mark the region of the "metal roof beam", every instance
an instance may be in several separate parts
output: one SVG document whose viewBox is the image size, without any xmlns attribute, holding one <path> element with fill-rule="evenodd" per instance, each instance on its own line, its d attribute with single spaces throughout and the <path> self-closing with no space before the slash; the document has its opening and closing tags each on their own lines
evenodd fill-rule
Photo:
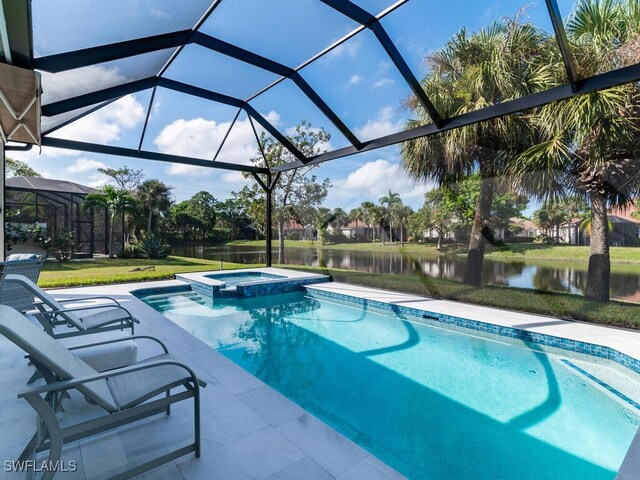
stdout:
<svg viewBox="0 0 640 480">
<path fill-rule="evenodd" d="M 245 172 L 252 173 L 267 173 L 269 169 L 244 165 L 221 162 L 214 162 L 210 160 L 146 151 L 139 151 L 135 149 L 89 143 L 57 138 L 48 137 L 44 137 L 42 141 L 43 146 L 103 154 L 120 156 L 158 161 L 210 168 Z"/>
<path fill-rule="evenodd" d="M 192 31 L 187 29 L 182 31 L 174 32 L 126 41 L 68 52 L 35 58 L 32 63 L 34 68 L 54 73 L 83 67 L 166 49 L 177 47 L 189 41 Z"/>
<path fill-rule="evenodd" d="M 95 104 L 111 100 L 133 93 L 154 87 L 156 82 L 156 77 L 150 77 L 148 78 L 139 80 L 74 97 L 45 105 L 41 107 L 42 115 L 50 117 Z"/>
<path fill-rule="evenodd" d="M 349 0 L 321 0 L 322 2 L 358 23 L 370 29 L 375 35 L 381 45 L 427 113 L 435 126 L 442 127 L 444 122 L 439 113 L 423 89 L 419 82 L 382 25 L 376 17 Z"/>
<path fill-rule="evenodd" d="M 567 84 L 523 97 L 450 118 L 441 129 L 432 124 L 425 125 L 378 138 L 364 143 L 360 152 L 364 152 L 435 134 L 516 113 L 555 102 L 632 82 L 640 81 L 640 63 L 608 72 L 582 80 L 577 82 L 577 91 L 573 91 L 571 85 Z M 295 162 L 272 168 L 272 171 L 285 171 L 305 166 L 313 165 L 359 153 L 359 151 L 350 146 L 311 157 L 306 164 Z"/>
<path fill-rule="evenodd" d="M 573 91 L 576 92 L 578 87 L 576 83 L 577 81 L 576 64 L 575 59 L 571 50 L 559 9 L 556 0 L 545 0 L 550 18 L 553 26 L 557 41 L 565 67 L 567 79 Z"/>
<path fill-rule="evenodd" d="M 307 97 L 334 125 L 349 141 L 353 146 L 359 146 L 360 142 L 357 138 L 335 113 L 303 78 L 296 70 L 274 61 L 221 40 L 199 32 L 195 32 L 192 38 L 193 42 L 201 46 L 262 69 L 286 78 L 290 78 Z"/>
</svg>

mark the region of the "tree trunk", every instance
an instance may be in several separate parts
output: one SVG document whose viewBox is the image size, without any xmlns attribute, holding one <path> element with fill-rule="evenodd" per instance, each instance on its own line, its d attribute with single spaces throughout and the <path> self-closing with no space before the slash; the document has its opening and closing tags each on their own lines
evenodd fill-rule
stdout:
<svg viewBox="0 0 640 480">
<path fill-rule="evenodd" d="M 437 250 L 441 250 L 442 246 L 443 239 L 443 235 L 442 231 L 438 231 L 437 249 Z"/>
<path fill-rule="evenodd" d="M 471 235 L 468 248 L 468 254 L 464 274 L 463 283 L 474 286 L 480 286 L 482 281 L 484 254 L 486 241 L 485 240 L 484 229 L 488 228 L 492 205 L 495 187 L 495 181 L 493 176 L 483 176 L 481 183 L 481 187 L 473 220 Z"/>
<path fill-rule="evenodd" d="M 115 258 L 115 255 L 113 250 L 114 232 L 115 220 L 115 216 L 111 215 L 110 225 L 109 246 L 109 258 Z"/>
<path fill-rule="evenodd" d="M 285 254 L 284 231 L 284 219 L 281 215 L 278 220 L 278 245 L 279 263 L 283 264 L 287 262 L 285 262 Z"/>
<path fill-rule="evenodd" d="M 381 222 L 380 227 L 380 235 L 381 241 L 384 246 L 386 246 L 386 241 L 385 236 L 384 227 Z"/>
<path fill-rule="evenodd" d="M 401 247 L 405 246 L 404 245 L 404 229 L 402 223 L 400 226 L 400 239 Z"/>
<path fill-rule="evenodd" d="M 370 227 L 371 231 L 372 239 L 372 243 L 375 243 L 376 238 L 375 231 L 375 225 L 372 224 Z"/>
<path fill-rule="evenodd" d="M 605 197 L 594 192 L 590 192 L 591 210 L 591 220 L 590 253 L 586 287 L 585 292 L 585 299 L 603 302 L 608 302 L 610 298 L 610 265 L 608 215 L 607 214 Z"/>
<path fill-rule="evenodd" d="M 356 217 L 355 222 L 356 228 L 355 230 L 354 239 L 357 244 L 358 230 L 358 220 Z"/>
<path fill-rule="evenodd" d="M 150 208 L 149 212 L 147 224 L 147 235 L 150 235 L 151 233 L 152 217 L 153 213 L 151 209 Z"/>
</svg>

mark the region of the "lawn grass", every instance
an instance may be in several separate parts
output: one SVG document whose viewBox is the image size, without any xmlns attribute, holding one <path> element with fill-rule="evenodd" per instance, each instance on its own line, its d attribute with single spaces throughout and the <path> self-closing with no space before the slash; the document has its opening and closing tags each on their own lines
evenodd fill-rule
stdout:
<svg viewBox="0 0 640 480">
<path fill-rule="evenodd" d="M 170 256 L 163 260 L 133 259 L 103 259 L 77 260 L 66 262 L 45 262 L 38 284 L 43 287 L 66 287 L 135 282 L 173 278 L 173 274 L 220 269 L 220 262 L 216 261 L 174 256 Z M 253 266 L 264 266 L 262 265 L 249 265 L 224 262 L 224 269 L 247 268 Z M 135 271 L 130 271 L 143 266 L 155 266 L 155 270 Z"/>
<path fill-rule="evenodd" d="M 587 264 L 589 256 L 589 247 L 585 246 L 557 245 L 548 245 L 527 243 L 525 244 L 509 244 L 487 247 L 486 257 L 495 260 L 511 261 L 516 260 L 532 263 L 545 260 L 552 261 L 581 262 Z M 341 243 L 321 246 L 318 242 L 285 240 L 285 248 L 300 248 L 305 249 L 316 248 L 357 251 L 411 253 L 425 255 L 455 255 L 466 256 L 466 246 L 462 245 L 448 246 L 439 252 L 433 244 L 405 243 L 404 247 L 388 243 L 384 246 L 381 242 Z M 640 264 L 640 247 L 611 247 L 611 263 L 616 264 Z M 229 243 L 228 245 L 265 247 L 264 239 L 256 241 L 238 241 Z"/>
<path fill-rule="evenodd" d="M 493 286 L 473 287 L 458 282 L 421 275 L 406 275 L 372 274 L 347 270 L 295 266 L 287 265 L 286 268 L 326 274 L 331 274 L 336 281 L 401 292 L 460 301 L 467 303 L 557 317 L 564 319 L 584 321 L 599 324 L 640 330 L 640 309 L 637 304 L 614 301 L 606 304 L 584 300 L 583 296 L 551 292 L 542 292 L 534 290 Z"/>
</svg>

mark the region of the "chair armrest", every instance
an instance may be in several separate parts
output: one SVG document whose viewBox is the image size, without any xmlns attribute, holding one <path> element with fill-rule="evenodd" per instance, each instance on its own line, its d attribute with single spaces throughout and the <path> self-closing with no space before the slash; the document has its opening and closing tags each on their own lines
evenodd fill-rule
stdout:
<svg viewBox="0 0 640 480">
<path fill-rule="evenodd" d="M 29 389 L 19 393 L 17 398 L 22 398 L 33 395 L 39 395 L 43 393 L 57 392 L 67 390 L 83 384 L 131 373 L 142 370 L 171 365 L 180 367 L 187 371 L 193 382 L 205 388 L 207 384 L 196 376 L 192 369 L 183 363 L 175 360 L 158 360 L 112 370 L 82 377 L 71 380 L 65 380 Z"/>
<path fill-rule="evenodd" d="M 131 335 L 131 336 L 99 342 L 72 347 L 67 348 L 71 351 L 86 348 L 115 343 L 123 341 L 142 339 L 147 339 L 155 342 L 159 344 L 165 353 L 169 353 L 168 349 L 164 343 L 160 340 L 156 338 L 151 336 L 141 335 Z"/>
<path fill-rule="evenodd" d="M 90 310 L 105 309 L 105 308 L 112 309 L 118 309 L 124 311 L 128 316 L 134 323 L 140 323 L 140 321 L 133 317 L 131 313 L 125 308 L 121 306 L 117 305 L 94 305 L 90 306 L 82 306 L 70 308 L 58 309 L 51 309 L 41 313 L 52 315 L 57 315 L 61 313 L 73 312 Z"/>
<path fill-rule="evenodd" d="M 122 305 L 115 299 L 111 297 L 105 296 L 93 296 L 91 297 L 85 297 L 77 299 L 67 299 L 61 300 L 57 299 L 58 302 L 62 304 L 69 303 L 80 303 L 85 301 L 100 300 L 106 300 L 114 302 L 118 307 Z M 105 305 L 106 307 L 111 305 Z"/>
</svg>

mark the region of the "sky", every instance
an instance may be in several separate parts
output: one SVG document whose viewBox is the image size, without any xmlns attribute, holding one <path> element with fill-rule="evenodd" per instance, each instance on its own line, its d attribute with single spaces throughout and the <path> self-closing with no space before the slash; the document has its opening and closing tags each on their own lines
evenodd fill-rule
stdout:
<svg viewBox="0 0 640 480">
<path fill-rule="evenodd" d="M 370 31 L 366 30 L 299 72 L 361 141 L 401 131 L 411 114 L 402 105 L 411 92 Z M 79 0 L 33 0 L 34 50 L 36 57 L 193 27 L 210 0 L 182 2 L 171 0 L 113 0 L 106 2 Z M 316 0 L 223 0 L 200 30 L 293 68 L 355 28 L 355 23 Z M 526 14 L 533 23 L 548 31 L 552 31 L 543 0 L 528 4 L 525 0 L 480 1 L 474 0 L 411 0 L 381 21 L 418 79 L 425 74 L 424 57 L 441 47 L 463 25 L 473 32 L 496 19 L 514 15 L 527 3 Z M 252 181 L 235 172 L 55 149 L 46 147 L 25 152 L 10 152 L 10 156 L 25 161 L 45 177 L 69 180 L 98 188 L 108 181 L 96 168 L 126 166 L 143 170 L 147 178 L 157 178 L 172 186 L 176 201 L 185 200 L 202 189 L 222 200 Z M 145 150 L 212 159 L 236 114 L 236 109 L 164 89 L 157 89 L 142 146 Z M 366 200 L 377 201 L 390 190 L 399 192 L 404 202 L 417 209 L 430 186 L 410 180 L 401 169 L 399 148 L 394 146 L 325 163 L 313 172 L 319 179 L 330 178 L 332 185 L 325 205 L 351 209 Z M 165 73 L 166 77 L 246 100 L 271 82 L 278 76 L 195 45 L 187 45 Z M 152 92 L 144 91 L 123 98 L 53 132 L 51 136 L 137 149 Z M 43 74 L 43 104 L 154 75 L 168 59 L 173 50 L 165 50 L 57 74 Z M 302 119 L 332 134 L 327 150 L 347 146 L 348 142 L 290 80 L 286 80 L 249 103 L 282 132 L 290 133 Z M 259 153 L 249 120 L 241 113 L 217 160 L 245 165 Z M 362 7 L 375 14 L 392 4 L 393 0 L 355 0 Z M 571 0 L 559 0 L 562 16 L 570 13 Z M 43 118 L 43 131 L 57 123 L 58 118 Z"/>
</svg>

